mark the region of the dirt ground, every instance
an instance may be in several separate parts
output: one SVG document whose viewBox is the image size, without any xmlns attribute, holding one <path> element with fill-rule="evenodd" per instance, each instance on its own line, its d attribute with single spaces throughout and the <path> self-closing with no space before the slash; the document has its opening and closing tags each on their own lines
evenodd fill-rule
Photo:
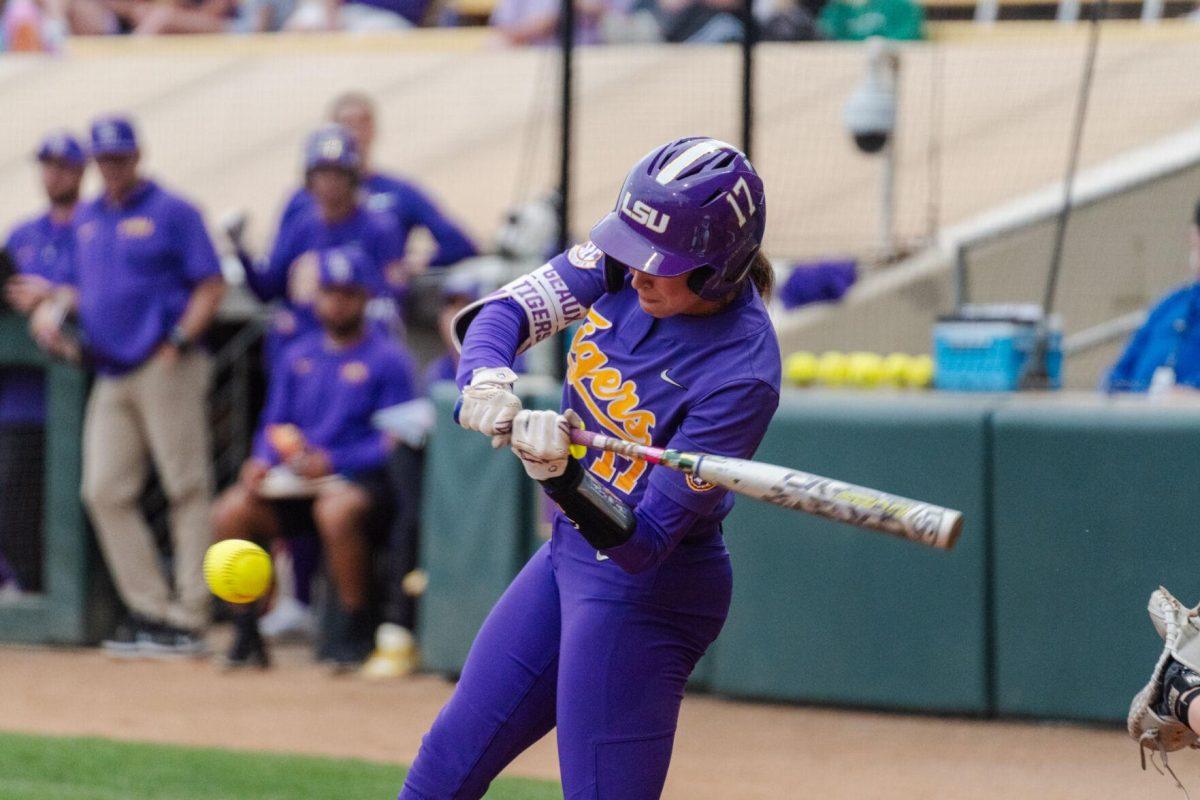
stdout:
<svg viewBox="0 0 1200 800">
<path fill-rule="evenodd" d="M 918 799 L 1024 800 L 1028 798 L 1182 798 L 1170 779 L 1139 770 L 1137 747 L 1115 728 L 942 719 L 736 702 L 693 694 L 686 699 L 666 794 L 668 800 Z M 453 687 L 430 675 L 381 684 L 333 675 L 307 661 L 307 650 L 291 648 L 277 654 L 278 668 L 266 673 L 224 674 L 209 662 L 113 662 L 97 651 L 0 647 L 0 729 L 7 730 L 363 758 L 387 762 L 411 762 L 422 734 Z M 509 769 L 510 774 L 555 779 L 558 773 L 552 735 L 521 756 Z M 1200 754 L 1184 752 L 1171 761 L 1186 786 L 1200 788 Z"/>
</svg>

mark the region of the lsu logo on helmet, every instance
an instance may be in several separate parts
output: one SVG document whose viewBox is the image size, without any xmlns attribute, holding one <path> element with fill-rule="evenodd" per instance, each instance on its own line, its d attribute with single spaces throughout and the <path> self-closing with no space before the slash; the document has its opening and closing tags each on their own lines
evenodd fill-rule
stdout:
<svg viewBox="0 0 1200 800">
<path fill-rule="evenodd" d="M 621 212 L 632 219 L 655 233 L 663 233 L 667 228 L 670 219 L 669 215 L 659 211 L 639 200 L 631 202 L 631 192 L 626 192 L 622 203 Z"/>
</svg>

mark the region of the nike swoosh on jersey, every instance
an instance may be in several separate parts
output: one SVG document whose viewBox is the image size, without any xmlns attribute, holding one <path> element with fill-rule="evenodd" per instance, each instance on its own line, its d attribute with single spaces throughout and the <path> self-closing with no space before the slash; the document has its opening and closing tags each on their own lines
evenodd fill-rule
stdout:
<svg viewBox="0 0 1200 800">
<path fill-rule="evenodd" d="M 669 369 L 665 369 L 660 373 L 660 377 L 666 382 L 678 388 L 683 389 L 687 389 L 685 387 L 673 379 L 668 375 Z"/>
<path fill-rule="evenodd" d="M 601 553 L 597 549 L 595 556 L 597 562 L 602 562 L 610 560 L 610 557 Z"/>
</svg>

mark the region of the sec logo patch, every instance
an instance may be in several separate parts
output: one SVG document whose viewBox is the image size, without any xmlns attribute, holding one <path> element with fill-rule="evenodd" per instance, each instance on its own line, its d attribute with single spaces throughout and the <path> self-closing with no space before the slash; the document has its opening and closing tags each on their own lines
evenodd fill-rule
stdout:
<svg viewBox="0 0 1200 800">
<path fill-rule="evenodd" d="M 604 253 L 595 245 L 590 240 L 588 242 L 576 245 L 569 250 L 567 256 L 568 262 L 579 269 L 594 269 Z"/>
<path fill-rule="evenodd" d="M 704 481 L 689 474 L 684 476 L 686 483 L 691 490 L 697 492 L 706 492 L 716 488 L 715 484 Z"/>
<path fill-rule="evenodd" d="M 359 384 L 365 381 L 369 375 L 369 371 L 367 365 L 360 361 L 354 361 L 343 365 L 340 371 L 341 378 L 346 382 L 352 384 Z"/>
</svg>

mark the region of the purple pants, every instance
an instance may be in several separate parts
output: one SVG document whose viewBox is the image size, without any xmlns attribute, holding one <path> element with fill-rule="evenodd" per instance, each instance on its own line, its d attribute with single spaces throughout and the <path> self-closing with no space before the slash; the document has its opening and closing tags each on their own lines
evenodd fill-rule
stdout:
<svg viewBox="0 0 1200 800">
<path fill-rule="evenodd" d="M 729 609 L 732 581 L 728 554 L 719 533 L 703 541 L 685 541 L 660 565 L 633 576 L 604 559 L 559 514 L 552 539 L 533 556 L 494 607 L 474 641 L 457 688 L 427 735 L 399 796 L 400 800 L 477 800 L 509 761 L 556 727 L 564 800 L 654 800 L 660 797 L 667 774 L 684 686 L 693 668 L 720 631 Z"/>
</svg>

